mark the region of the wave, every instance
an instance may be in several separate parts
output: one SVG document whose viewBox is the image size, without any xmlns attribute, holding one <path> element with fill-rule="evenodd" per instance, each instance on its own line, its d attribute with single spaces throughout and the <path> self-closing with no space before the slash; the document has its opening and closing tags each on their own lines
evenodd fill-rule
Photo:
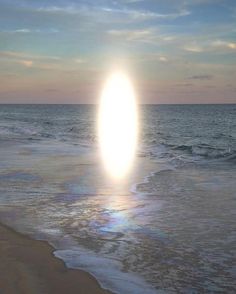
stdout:
<svg viewBox="0 0 236 294">
<path fill-rule="evenodd" d="M 207 160 L 209 161 L 216 160 L 233 161 L 236 157 L 236 150 L 232 149 L 228 146 L 224 148 L 212 146 L 209 144 L 202 143 L 198 144 L 181 144 L 179 145 L 167 144 L 162 143 L 158 145 L 153 144 L 152 146 L 140 148 L 138 155 L 140 157 L 145 157 L 154 158 L 157 160 L 164 160 L 168 163 L 170 163 L 176 167 L 181 166 L 186 163 L 196 163 L 203 160 Z"/>
<path fill-rule="evenodd" d="M 150 285 L 145 282 L 141 277 L 129 272 L 124 272 L 122 263 L 118 259 L 112 258 L 108 258 L 98 255 L 91 251 L 80 248 L 78 246 L 75 248 L 63 250 L 56 250 L 54 253 L 55 256 L 63 260 L 68 268 L 80 269 L 84 270 L 88 272 L 97 278 L 103 288 L 113 291 L 116 293 L 121 293 L 134 294 L 132 293 L 140 294 L 144 293 L 149 294 L 154 294 L 160 292 L 154 288 Z M 104 264 L 106 265 L 104 268 Z"/>
<path fill-rule="evenodd" d="M 178 150 L 185 151 L 192 154 L 193 156 L 197 155 L 205 157 L 215 159 L 230 156 L 234 154 L 235 153 L 236 155 L 236 151 L 231 151 L 229 147 L 229 149 L 225 149 L 217 148 L 211 146 L 207 144 L 201 144 L 199 145 L 194 146 L 188 145 L 181 145 L 173 148 L 174 150 Z"/>
</svg>

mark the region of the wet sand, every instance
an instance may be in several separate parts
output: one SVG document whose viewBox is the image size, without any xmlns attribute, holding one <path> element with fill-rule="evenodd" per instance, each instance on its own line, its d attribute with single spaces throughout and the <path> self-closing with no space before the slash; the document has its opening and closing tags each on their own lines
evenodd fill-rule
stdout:
<svg viewBox="0 0 236 294">
<path fill-rule="evenodd" d="M 26 294 L 43 294 L 53 293 L 80 294 L 112 294 L 109 291 L 102 289 L 94 277 L 88 273 L 81 270 L 68 269 L 62 261 L 53 256 L 54 248 L 47 243 L 47 242 L 34 240 L 16 232 L 12 229 L 0 223 L 0 293 L 7 294 Z"/>
</svg>

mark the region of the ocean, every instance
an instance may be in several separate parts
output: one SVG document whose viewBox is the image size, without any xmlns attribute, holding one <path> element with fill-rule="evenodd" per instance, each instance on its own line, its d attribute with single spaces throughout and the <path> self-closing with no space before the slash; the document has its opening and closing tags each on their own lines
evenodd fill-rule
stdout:
<svg viewBox="0 0 236 294">
<path fill-rule="evenodd" d="M 110 179 L 104 171 L 98 150 L 97 129 L 97 107 L 90 105 L 0 105 L 0 221 L 33 238 L 47 241 L 55 247 L 55 257 L 62 258 L 68 267 L 84 269 L 94 275 L 103 287 L 122 294 L 157 293 L 236 293 L 236 268 L 235 263 L 236 245 L 236 105 L 144 105 L 139 107 L 140 132 L 137 153 L 132 171 L 124 181 L 118 183 Z"/>
</svg>

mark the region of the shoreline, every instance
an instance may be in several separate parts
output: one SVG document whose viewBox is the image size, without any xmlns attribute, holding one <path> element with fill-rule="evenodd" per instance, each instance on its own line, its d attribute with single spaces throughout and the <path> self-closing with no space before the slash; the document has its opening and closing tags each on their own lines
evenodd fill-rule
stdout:
<svg viewBox="0 0 236 294">
<path fill-rule="evenodd" d="M 113 294 L 109 290 L 103 289 L 99 284 L 95 277 L 85 271 L 78 269 L 69 269 L 62 260 L 54 256 L 55 248 L 45 241 L 31 239 L 29 236 L 19 233 L 10 227 L 0 222 L 0 288 L 3 293 L 16 294 L 25 294 L 42 293 L 46 294 L 57 293 L 62 294 L 66 293 L 71 294 Z"/>
</svg>

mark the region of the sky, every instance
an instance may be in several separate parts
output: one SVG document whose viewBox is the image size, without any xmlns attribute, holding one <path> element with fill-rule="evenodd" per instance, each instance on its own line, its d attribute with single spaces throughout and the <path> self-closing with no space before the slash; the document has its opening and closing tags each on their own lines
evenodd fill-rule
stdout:
<svg viewBox="0 0 236 294">
<path fill-rule="evenodd" d="M 180 103 L 236 103 L 236 0 L 109 0 L 40 0 L 0 0 L 0 103 L 98 103 L 102 87 L 109 74 L 117 70 L 122 70 L 128 74 L 133 82 L 139 103 L 175 104 Z"/>
</svg>

